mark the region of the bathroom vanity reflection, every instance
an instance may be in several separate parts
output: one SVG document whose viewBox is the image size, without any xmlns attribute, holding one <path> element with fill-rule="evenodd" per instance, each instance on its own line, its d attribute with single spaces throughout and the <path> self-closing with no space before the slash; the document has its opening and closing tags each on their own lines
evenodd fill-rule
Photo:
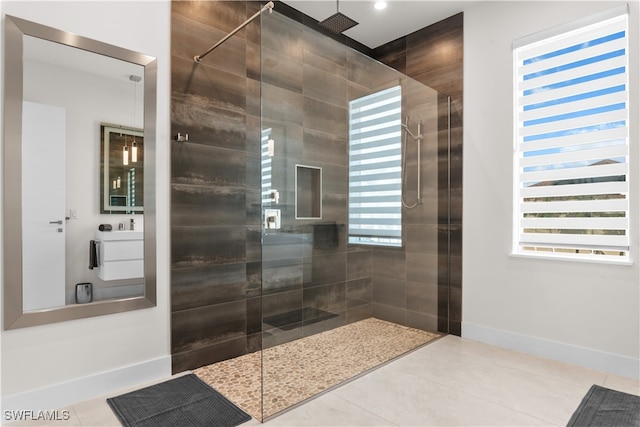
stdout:
<svg viewBox="0 0 640 427">
<path fill-rule="evenodd" d="M 7 15 L 5 19 L 4 103 L 4 224 L 4 330 L 155 306 L 155 207 L 153 203 L 155 167 L 153 157 L 155 140 L 156 58 Z M 91 253 L 100 239 L 99 224 L 109 224 L 113 230 L 109 236 L 114 242 L 135 236 L 135 250 L 125 257 L 112 275 L 100 277 L 95 255 L 100 254 L 104 263 L 104 252 Z M 93 302 L 76 304 L 76 284 L 93 283 Z M 112 132 L 114 148 L 105 159 L 104 123 L 118 123 L 119 130 Z M 130 261 L 137 265 L 133 274 L 122 266 Z M 108 179 L 110 185 L 106 205 L 102 194 Z M 127 148 L 120 147 L 120 156 L 114 152 L 121 137 Z M 122 174 L 118 189 L 118 174 L 112 179 L 108 171 Z"/>
</svg>

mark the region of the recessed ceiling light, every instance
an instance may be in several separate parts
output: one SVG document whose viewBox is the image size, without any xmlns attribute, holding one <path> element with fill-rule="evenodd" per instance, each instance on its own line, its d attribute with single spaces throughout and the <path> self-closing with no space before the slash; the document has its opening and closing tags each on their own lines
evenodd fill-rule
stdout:
<svg viewBox="0 0 640 427">
<path fill-rule="evenodd" d="M 387 5 L 386 1 L 376 1 L 374 7 L 379 10 L 385 9 Z"/>
</svg>

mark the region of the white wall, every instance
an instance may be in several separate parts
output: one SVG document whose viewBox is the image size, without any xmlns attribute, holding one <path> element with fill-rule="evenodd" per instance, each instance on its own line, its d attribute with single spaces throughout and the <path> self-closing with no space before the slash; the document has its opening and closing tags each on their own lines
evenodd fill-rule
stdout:
<svg viewBox="0 0 640 427">
<path fill-rule="evenodd" d="M 546 2 L 500 1 L 481 3 L 464 12 L 464 133 L 463 336 L 515 349 L 633 377 L 639 376 L 640 321 L 639 216 L 640 199 L 639 134 L 639 3 L 631 2 L 630 29 L 631 157 L 632 233 L 631 238 L 632 266 L 527 259 L 510 257 L 512 242 L 512 173 L 513 109 L 512 40 L 616 6 L 618 2 Z"/>
<path fill-rule="evenodd" d="M 41 326 L 0 332 L 0 368 L 2 404 L 4 410 L 17 408 L 39 410 L 54 408 L 142 382 L 170 375 L 169 260 L 169 144 L 170 120 L 169 110 L 170 88 L 170 1 L 121 2 L 101 1 L 42 2 L 2 1 L 0 5 L 4 30 L 4 14 L 9 14 L 156 57 L 158 61 L 156 180 L 157 242 L 157 306 L 153 308 Z"/>
</svg>

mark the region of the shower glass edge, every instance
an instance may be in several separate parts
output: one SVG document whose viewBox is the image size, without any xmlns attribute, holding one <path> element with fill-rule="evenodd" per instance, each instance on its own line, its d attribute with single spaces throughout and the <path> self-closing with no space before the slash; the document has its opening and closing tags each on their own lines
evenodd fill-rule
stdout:
<svg viewBox="0 0 640 427">
<path fill-rule="evenodd" d="M 260 16 L 260 76 L 262 260 L 261 282 L 262 316 L 261 365 L 262 422 L 336 385 L 329 380 L 343 381 L 375 367 L 371 365 L 356 366 L 353 373 L 342 372 L 345 365 L 354 366 L 353 360 L 343 360 L 337 351 L 350 346 L 343 343 L 334 346 L 320 339 L 347 325 L 352 326 L 371 318 L 425 331 L 447 333 L 449 324 L 450 144 L 448 97 L 411 78 L 273 10 Z M 420 159 L 416 159 L 417 147 L 411 140 L 401 146 L 406 170 L 402 175 L 402 191 L 407 201 L 420 201 L 415 208 L 402 208 L 402 248 L 348 244 L 349 192 L 349 102 L 396 85 L 402 87 L 401 120 L 415 134 L 419 122 L 422 132 Z M 320 169 L 321 185 L 315 185 L 298 171 Z M 322 209 L 308 211 L 299 205 L 312 204 L 318 199 Z M 382 334 L 368 324 L 372 336 L 368 341 L 375 341 Z M 336 362 L 327 372 L 321 369 L 328 361 Z M 322 384 L 312 383 L 319 377 L 328 377 Z M 414 185 L 420 176 L 421 195 Z"/>
</svg>

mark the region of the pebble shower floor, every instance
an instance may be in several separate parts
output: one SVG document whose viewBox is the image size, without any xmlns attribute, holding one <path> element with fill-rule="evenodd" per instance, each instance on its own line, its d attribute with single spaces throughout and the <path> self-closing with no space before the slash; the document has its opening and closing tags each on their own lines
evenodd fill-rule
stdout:
<svg viewBox="0 0 640 427">
<path fill-rule="evenodd" d="M 435 339 L 442 335 L 403 326 L 374 318 L 370 318 L 358 322 L 267 349 L 196 369 L 194 373 L 257 420 L 263 420 L 335 386 Z"/>
</svg>

